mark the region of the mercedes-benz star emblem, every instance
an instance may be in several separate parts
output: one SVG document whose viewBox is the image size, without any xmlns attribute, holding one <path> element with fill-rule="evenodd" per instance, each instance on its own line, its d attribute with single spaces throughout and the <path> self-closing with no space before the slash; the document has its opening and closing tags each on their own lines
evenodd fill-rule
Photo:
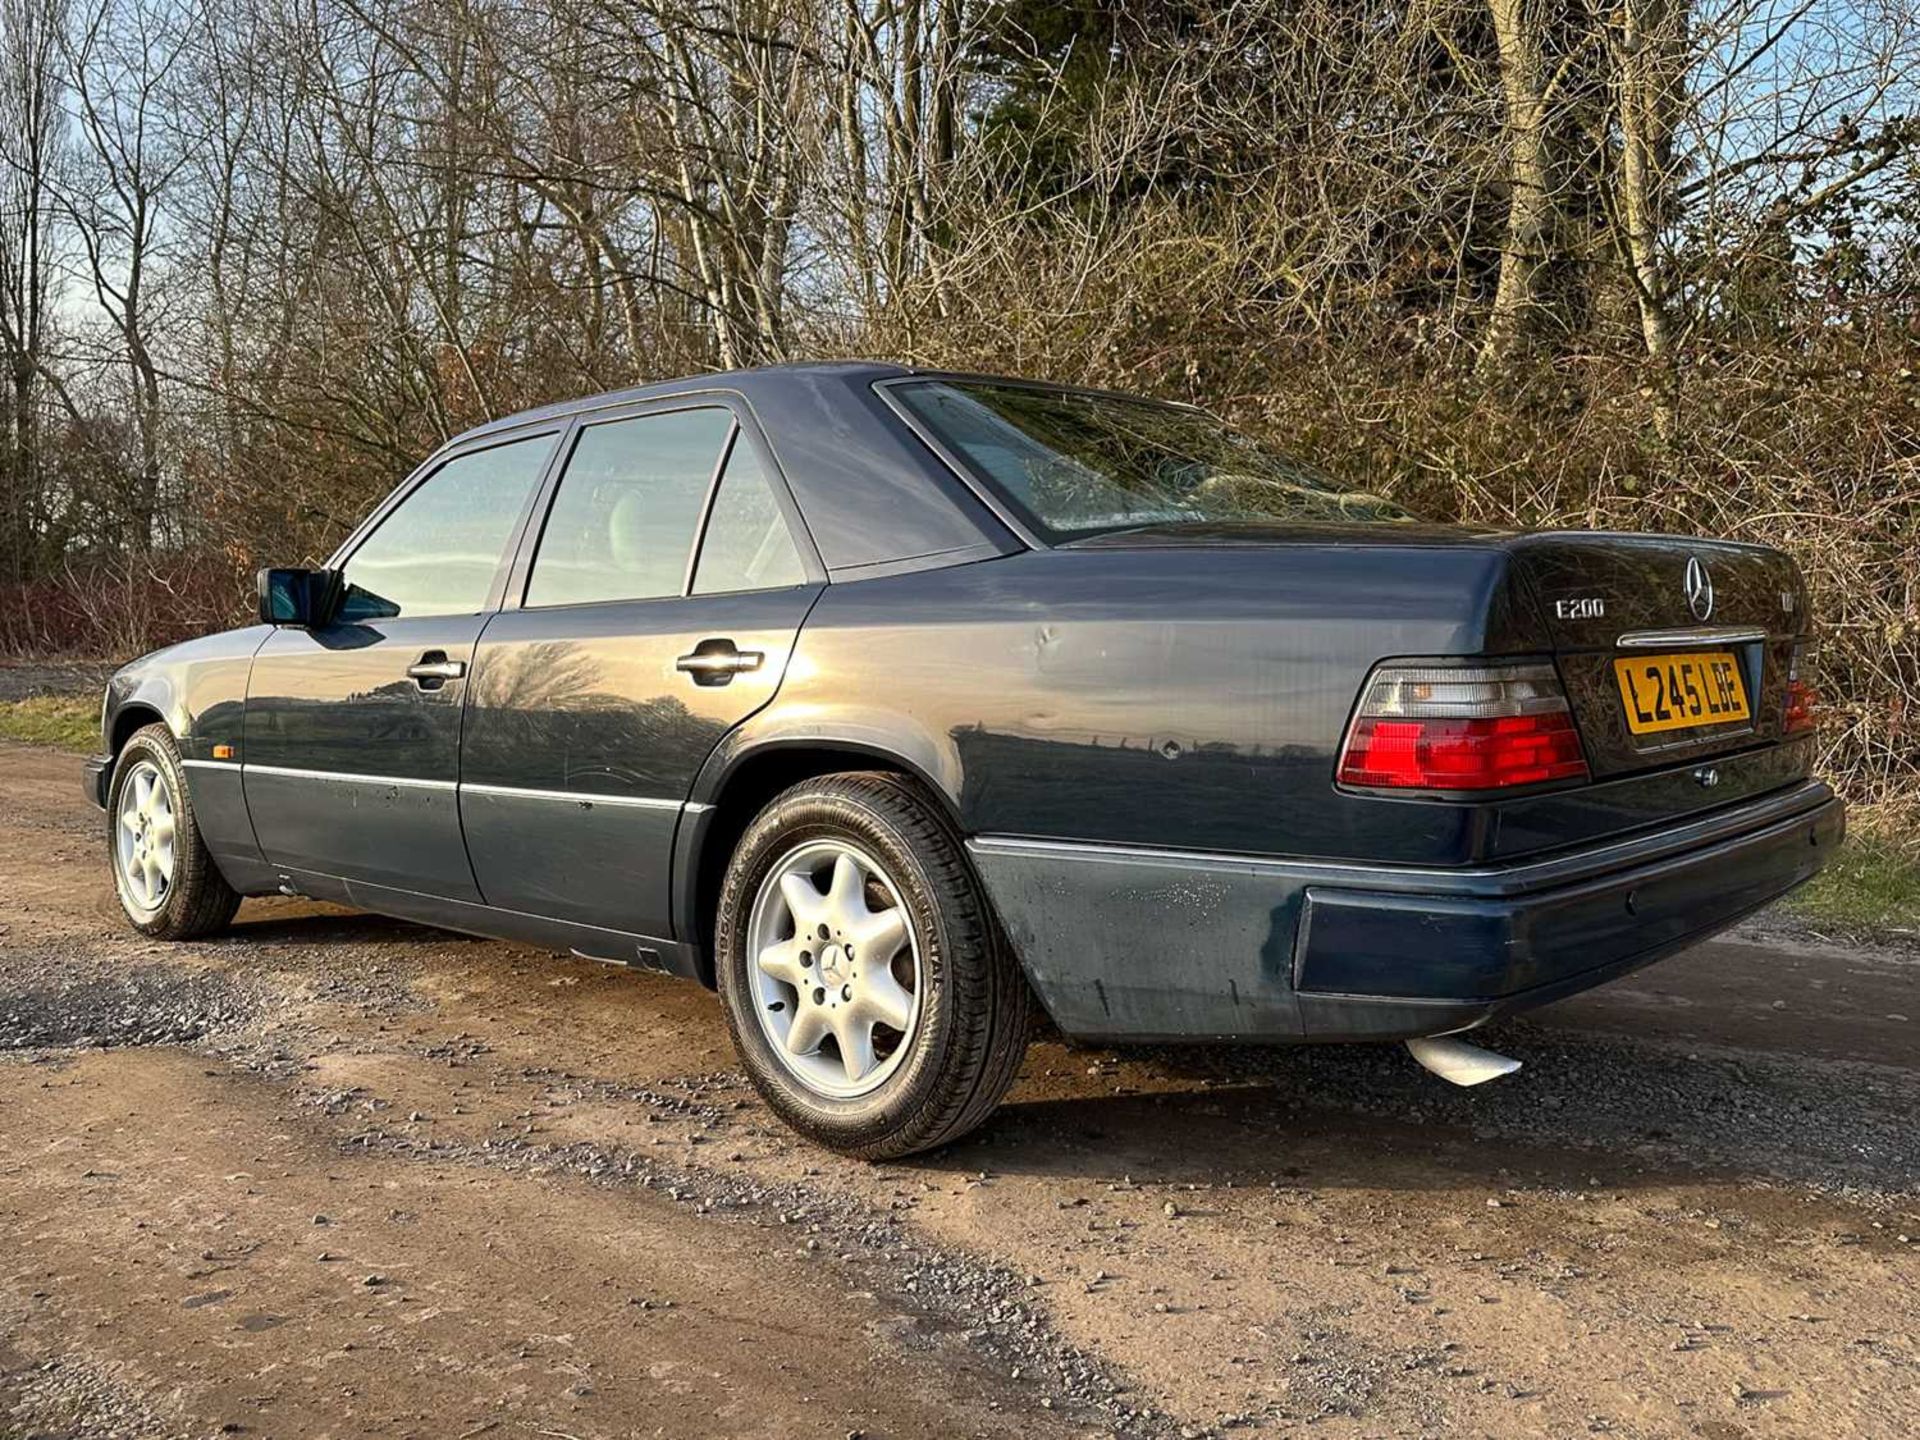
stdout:
<svg viewBox="0 0 1920 1440">
<path fill-rule="evenodd" d="M 1684 592 L 1691 611 L 1697 620 L 1704 621 L 1711 616 L 1714 603 L 1714 592 L 1711 578 L 1704 564 L 1696 557 L 1690 557 L 1686 566 L 1684 578 Z"/>
</svg>

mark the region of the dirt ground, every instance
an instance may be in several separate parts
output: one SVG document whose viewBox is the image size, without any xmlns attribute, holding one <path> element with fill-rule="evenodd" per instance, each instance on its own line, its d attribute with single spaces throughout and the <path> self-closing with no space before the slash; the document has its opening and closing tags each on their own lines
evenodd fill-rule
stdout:
<svg viewBox="0 0 1920 1440">
<path fill-rule="evenodd" d="M 695 986 L 297 902 L 248 902 L 231 937 L 181 947 L 150 944 L 121 926 L 74 758 L 0 748 L 0 1436 L 827 1437 L 1143 1435 L 1889 1437 L 1916 1432 L 1920 1306 L 1920 960 L 1744 932 L 1491 1035 L 1527 1068 L 1481 1091 L 1452 1091 L 1392 1047 L 1119 1053 L 1037 1043 L 1008 1106 L 980 1136 L 935 1157 L 875 1167 L 834 1158 L 785 1134 L 735 1071 L 715 998 Z"/>
</svg>

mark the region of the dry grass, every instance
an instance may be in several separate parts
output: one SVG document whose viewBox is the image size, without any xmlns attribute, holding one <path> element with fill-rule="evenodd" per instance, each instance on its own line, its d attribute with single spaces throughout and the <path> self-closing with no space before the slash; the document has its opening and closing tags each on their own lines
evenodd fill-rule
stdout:
<svg viewBox="0 0 1920 1440">
<path fill-rule="evenodd" d="M 100 710 L 97 698 L 63 695 L 42 695 L 9 702 L 0 702 L 0 738 L 90 753 L 99 746 Z"/>
<path fill-rule="evenodd" d="M 1819 926 L 1847 936 L 1895 936 L 1920 937 L 1920 864 L 1911 853 L 1911 847 L 1899 847 L 1869 831 L 1851 838 L 1823 872 L 1785 903 L 1791 912 Z"/>
</svg>

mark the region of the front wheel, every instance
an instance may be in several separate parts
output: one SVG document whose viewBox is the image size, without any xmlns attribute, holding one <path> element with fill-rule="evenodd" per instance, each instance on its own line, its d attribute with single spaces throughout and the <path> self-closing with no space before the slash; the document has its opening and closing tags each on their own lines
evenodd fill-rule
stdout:
<svg viewBox="0 0 1920 1440">
<path fill-rule="evenodd" d="M 982 1124 L 1010 1086 L 1025 1052 L 1032 996 L 1002 937 L 959 841 L 938 810 L 901 776 L 852 772 L 806 782 L 779 795 L 751 824 L 734 850 L 720 897 L 716 926 L 717 975 L 736 1049 L 755 1086 L 786 1123 L 817 1143 L 864 1158 L 891 1158 L 946 1144 Z"/>
<path fill-rule="evenodd" d="M 200 835 L 175 743 L 165 724 L 154 724 L 137 731 L 126 743 L 116 761 L 107 809 L 107 844 L 118 897 L 129 922 L 146 936 L 169 940 L 190 939 L 222 929 L 232 920 L 240 900 L 216 867 Z"/>
</svg>

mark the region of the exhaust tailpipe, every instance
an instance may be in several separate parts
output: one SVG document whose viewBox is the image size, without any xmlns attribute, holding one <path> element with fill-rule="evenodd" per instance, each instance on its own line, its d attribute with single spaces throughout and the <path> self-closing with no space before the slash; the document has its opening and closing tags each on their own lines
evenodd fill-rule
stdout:
<svg viewBox="0 0 1920 1440">
<path fill-rule="evenodd" d="M 1521 1068 L 1522 1062 L 1450 1036 L 1439 1036 L 1405 1040 L 1406 1049 L 1422 1067 L 1443 1079 L 1460 1086 L 1474 1086 L 1509 1074 Z"/>
</svg>

